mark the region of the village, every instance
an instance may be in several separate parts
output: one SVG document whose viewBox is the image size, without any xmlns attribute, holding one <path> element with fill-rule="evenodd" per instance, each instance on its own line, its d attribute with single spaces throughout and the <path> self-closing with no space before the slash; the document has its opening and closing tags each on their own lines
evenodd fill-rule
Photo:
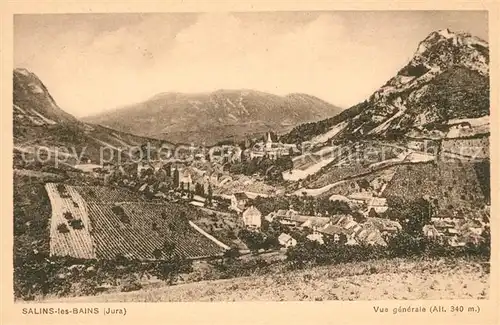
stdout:
<svg viewBox="0 0 500 325">
<path fill-rule="evenodd" d="M 272 234 L 279 245 L 257 246 L 256 250 L 262 252 L 274 249 L 294 247 L 301 238 L 317 242 L 321 244 L 328 240 L 347 245 L 371 245 L 386 246 L 389 238 L 402 230 L 400 220 L 386 217 L 389 206 L 386 198 L 374 196 L 371 192 L 361 188 L 356 192 L 346 196 L 338 194 L 332 195 L 317 208 L 306 210 L 304 206 L 312 199 L 304 193 L 286 194 L 285 189 L 267 185 L 263 175 L 255 174 L 248 176 L 235 174 L 228 171 L 227 166 L 240 163 L 245 155 L 250 159 L 263 159 L 268 158 L 274 161 L 283 157 L 288 157 L 296 152 L 297 147 L 273 141 L 269 132 L 262 140 L 255 143 L 250 149 L 242 150 L 237 146 L 224 145 L 221 151 L 208 155 L 194 154 L 190 158 L 164 162 L 159 160 L 145 161 L 118 165 L 108 164 L 104 166 L 85 164 L 75 166 L 83 173 L 100 181 L 104 186 L 117 186 L 127 188 L 152 201 L 178 202 L 188 204 L 222 220 L 228 216 L 239 219 L 240 228 L 268 236 L 270 225 L 275 225 Z M 479 211 L 477 217 L 464 219 L 459 216 L 438 216 L 433 208 L 428 222 L 422 229 L 425 236 L 439 240 L 451 246 L 463 246 L 470 242 L 476 243 L 480 241 L 483 230 L 489 225 L 488 211 Z M 264 213 L 256 202 L 274 201 L 278 197 L 287 197 L 290 202 L 294 200 L 303 206 L 295 211 L 292 203 L 285 209 L 277 209 Z M 239 240 L 232 240 L 242 252 L 247 252 L 249 245 Z M 208 233 L 217 236 L 216 228 L 209 225 L 205 229 Z M 433 198 L 427 198 L 428 203 Z M 233 235 L 238 238 L 238 232 Z"/>
<path fill-rule="evenodd" d="M 12 234 L 12 301 L 39 303 L 62 302 L 315 301 L 461 300 L 492 299 L 491 278 L 491 171 L 491 60 L 489 40 L 493 37 L 484 4 L 479 10 L 390 11 L 384 10 L 315 10 L 231 12 L 99 12 L 85 9 L 86 14 L 66 13 L 45 15 L 17 12 L 10 21 L 14 32 L 8 39 L 14 46 L 6 109 L 12 111 L 11 147 L 12 212 L 5 219 Z M 329 317 L 339 322 L 339 313 L 330 312 Z M 208 313 L 190 313 L 201 320 Z"/>
</svg>

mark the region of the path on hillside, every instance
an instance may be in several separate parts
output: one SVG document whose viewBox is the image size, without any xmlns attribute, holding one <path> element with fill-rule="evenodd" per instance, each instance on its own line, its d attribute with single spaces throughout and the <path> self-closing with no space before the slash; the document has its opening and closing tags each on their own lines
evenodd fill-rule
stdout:
<svg viewBox="0 0 500 325">
<path fill-rule="evenodd" d="M 321 194 L 329 190 L 337 185 L 339 185 L 347 181 L 354 180 L 360 178 L 365 177 L 371 174 L 392 168 L 407 165 L 428 164 L 433 162 L 431 161 L 421 161 L 413 162 L 403 161 L 403 162 L 392 164 L 374 169 L 364 172 L 346 177 L 341 179 L 334 183 L 330 184 L 320 188 L 315 188 L 311 189 L 303 188 L 296 190 L 293 194 L 306 192 L 315 193 L 316 190 L 319 194 L 310 196 L 316 196 Z"/>
</svg>

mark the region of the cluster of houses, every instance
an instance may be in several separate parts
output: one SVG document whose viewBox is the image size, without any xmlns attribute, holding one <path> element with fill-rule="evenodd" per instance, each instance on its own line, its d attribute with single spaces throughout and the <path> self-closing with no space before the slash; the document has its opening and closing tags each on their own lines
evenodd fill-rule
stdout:
<svg viewBox="0 0 500 325">
<path fill-rule="evenodd" d="M 466 218 L 461 218 L 441 217 L 435 216 L 431 218 L 431 224 L 424 226 L 423 230 L 425 235 L 431 238 L 439 239 L 442 241 L 447 243 L 452 246 L 464 246 L 468 243 L 472 243 L 476 244 L 480 242 L 486 227 L 489 226 L 489 206 L 484 209 L 479 209 L 473 212 L 474 216 L 469 216 Z"/>
<path fill-rule="evenodd" d="M 228 163 L 236 163 L 241 161 L 243 150 L 239 146 L 229 145 L 221 145 L 223 146 L 214 147 L 209 150 L 208 161 L 215 163 L 223 164 Z M 202 160 L 205 161 L 207 160 Z"/>
<path fill-rule="evenodd" d="M 240 146 L 234 145 L 223 145 L 210 148 L 207 155 L 198 148 L 194 148 L 191 160 L 200 161 L 207 161 L 224 164 L 227 163 L 236 163 L 241 161 L 242 155 L 246 155 L 250 159 L 266 157 L 276 161 L 279 157 L 300 154 L 296 144 L 288 144 L 277 141 L 273 141 L 271 133 L 269 131 L 263 139 L 251 145 L 249 139 L 245 143 L 245 147 L 248 149 L 242 150 Z"/>
<path fill-rule="evenodd" d="M 401 225 L 397 222 L 381 218 L 367 218 L 362 223 L 355 221 L 351 215 L 336 215 L 329 217 L 325 217 L 301 215 L 295 210 L 290 209 L 288 210 L 278 210 L 267 215 L 262 218 L 269 222 L 277 221 L 294 229 L 301 230 L 307 230 L 307 239 L 314 240 L 324 244 L 324 237 L 327 236 L 336 241 L 343 241 L 347 245 L 356 245 L 362 243 L 386 246 L 386 237 L 392 235 L 401 230 Z M 256 208 L 251 206 L 242 213 L 243 221 L 246 227 L 257 230 L 261 228 L 262 216 L 261 212 Z M 282 233 L 278 239 L 281 245 L 286 247 L 293 246 L 298 242 L 290 234 Z"/>
<path fill-rule="evenodd" d="M 388 204 L 386 198 L 374 196 L 370 191 L 359 191 L 346 196 L 335 194 L 329 197 L 330 201 L 339 201 L 347 203 L 350 206 L 362 206 L 366 207 L 365 212 L 367 213 L 372 210 L 378 214 L 385 213 L 388 209 Z"/>
<path fill-rule="evenodd" d="M 277 221 L 294 229 L 306 231 L 308 239 L 324 244 L 325 236 L 337 242 L 342 242 L 347 245 L 368 244 L 386 246 L 388 238 L 403 229 L 399 222 L 379 217 L 366 217 L 361 221 L 356 221 L 352 215 L 336 215 L 328 217 L 302 215 L 292 209 L 274 211 L 263 217 L 261 213 L 257 208 L 251 206 L 242 212 L 243 221 L 246 227 L 250 229 L 259 230 L 263 219 L 269 222 Z M 485 228 L 489 223 L 487 210 L 480 214 L 475 218 L 443 218 L 435 217 L 431 218 L 432 223 L 423 227 L 424 236 L 441 239 L 450 246 L 463 246 L 467 243 L 478 243 L 482 240 L 481 236 Z M 287 247 L 296 245 L 297 241 L 290 234 L 282 233 L 278 239 L 281 245 Z"/>
<path fill-rule="evenodd" d="M 266 216 L 266 220 L 278 220 L 282 223 L 301 229 L 306 228 L 313 233 L 308 235 L 308 238 L 323 243 L 323 237 L 327 236 L 331 238 L 335 241 L 340 241 L 344 239 L 346 245 L 355 245 L 363 243 L 368 244 L 375 244 L 385 246 L 387 236 L 393 235 L 401 229 L 401 225 L 397 222 L 386 219 L 373 217 L 367 218 L 362 222 L 355 221 L 353 216 L 349 215 L 336 215 L 329 217 L 303 216 L 292 210 L 285 211 L 279 210 L 274 214 Z"/>
</svg>

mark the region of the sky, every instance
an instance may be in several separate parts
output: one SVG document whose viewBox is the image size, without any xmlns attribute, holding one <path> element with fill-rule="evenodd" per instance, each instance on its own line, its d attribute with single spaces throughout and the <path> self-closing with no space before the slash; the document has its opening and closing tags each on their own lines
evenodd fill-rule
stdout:
<svg viewBox="0 0 500 325">
<path fill-rule="evenodd" d="M 389 79 L 410 60 L 420 41 L 433 31 L 448 28 L 454 32 L 468 32 L 488 41 L 488 19 L 486 11 L 314 11 L 301 12 L 201 13 L 93 14 L 30 14 L 16 15 L 14 19 L 14 67 L 26 68 L 38 76 L 61 108 L 77 117 L 97 114 L 108 110 L 146 100 L 161 92 L 208 92 L 220 89 L 253 89 L 281 95 L 297 92 L 313 95 L 345 109 L 364 100 Z"/>
</svg>

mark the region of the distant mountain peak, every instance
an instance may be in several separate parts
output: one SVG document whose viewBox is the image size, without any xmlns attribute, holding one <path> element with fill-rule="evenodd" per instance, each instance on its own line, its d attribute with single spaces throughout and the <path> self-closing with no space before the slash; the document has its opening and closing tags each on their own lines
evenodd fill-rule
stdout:
<svg viewBox="0 0 500 325">
<path fill-rule="evenodd" d="M 444 28 L 446 29 L 442 29 L 438 31 L 438 33 L 446 37 L 447 37 L 452 34 L 450 30 L 448 29 L 450 28 Z"/>
<path fill-rule="evenodd" d="M 381 87 L 374 92 L 366 101 L 350 108 L 335 117 L 308 126 L 298 127 L 285 137 L 289 140 L 308 140 L 315 136 L 328 133 L 332 127 L 342 125 L 342 131 L 335 134 L 339 136 L 365 136 L 398 137 L 416 129 L 437 127 L 446 124 L 448 120 L 459 118 L 480 118 L 489 114 L 489 46 L 487 42 L 468 33 L 450 31 L 446 28 L 432 32 L 419 43 L 411 60 Z"/>
<path fill-rule="evenodd" d="M 293 94 L 282 96 L 252 89 L 244 88 L 240 89 L 218 89 L 211 92 L 201 93 L 161 93 L 144 102 L 85 118 L 87 121 L 107 126 L 115 129 L 134 133 L 140 135 L 163 138 L 176 142 L 204 142 L 211 144 L 227 140 L 240 141 L 248 137 L 254 137 L 262 135 L 269 131 L 280 133 L 289 131 L 291 127 L 301 123 L 316 121 L 336 114 L 342 109 L 313 96 L 302 94 Z"/>
<path fill-rule="evenodd" d="M 419 78 L 426 74 L 425 78 L 430 78 L 448 69 L 453 66 L 461 66 L 475 71 L 484 76 L 489 75 L 489 46 L 487 42 L 468 33 L 457 33 L 453 32 L 448 29 L 444 29 L 430 33 L 418 46 L 413 57 L 407 65 L 398 72 L 398 76 Z"/>
<path fill-rule="evenodd" d="M 67 122 L 77 122 L 76 118 L 62 110 L 57 104 L 50 94 L 46 87 L 38 77 L 36 74 L 24 68 L 16 68 L 13 72 L 13 85 L 14 105 L 18 108 L 16 112 L 28 111 L 43 119 L 53 121 L 54 123 Z"/>
<path fill-rule="evenodd" d="M 15 68 L 14 71 L 15 73 L 19 73 L 26 76 L 30 76 L 32 73 L 32 72 L 25 68 Z"/>
</svg>

